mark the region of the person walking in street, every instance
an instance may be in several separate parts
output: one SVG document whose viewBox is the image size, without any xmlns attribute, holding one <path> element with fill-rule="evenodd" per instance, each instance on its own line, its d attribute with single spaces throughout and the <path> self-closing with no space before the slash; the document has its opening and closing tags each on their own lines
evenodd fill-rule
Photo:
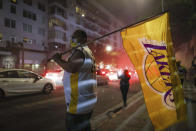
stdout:
<svg viewBox="0 0 196 131">
<path fill-rule="evenodd" d="M 187 72 L 185 67 L 181 65 L 181 61 L 177 61 L 176 63 L 178 71 L 179 76 L 181 81 L 182 87 L 185 79 L 186 81 L 186 76 Z"/>
<path fill-rule="evenodd" d="M 58 63 L 64 70 L 63 83 L 65 95 L 66 104 L 67 108 L 66 117 L 66 130 L 69 131 L 91 131 L 90 120 L 93 110 L 93 109 L 97 101 L 96 91 L 95 93 L 94 89 L 96 86 L 96 77 L 95 60 L 91 51 L 86 44 L 85 46 L 79 47 L 78 48 L 73 50 L 69 55 L 63 56 L 62 55 L 58 53 L 53 56 L 54 61 Z M 87 36 L 85 32 L 81 30 L 77 30 L 73 33 L 71 41 L 71 47 L 75 47 L 79 45 L 79 44 L 83 44 L 87 42 Z"/>
<path fill-rule="evenodd" d="M 126 101 L 127 99 L 127 95 L 129 87 L 129 83 L 130 77 L 128 70 L 124 70 L 124 73 L 123 74 L 119 76 L 120 82 L 120 89 L 121 91 L 124 104 L 124 107 L 128 106 L 127 105 Z"/>
</svg>

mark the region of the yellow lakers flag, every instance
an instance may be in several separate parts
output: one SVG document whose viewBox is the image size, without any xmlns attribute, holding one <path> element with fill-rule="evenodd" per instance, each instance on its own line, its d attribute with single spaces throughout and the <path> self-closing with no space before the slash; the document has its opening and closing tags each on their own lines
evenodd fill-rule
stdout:
<svg viewBox="0 0 196 131">
<path fill-rule="evenodd" d="M 123 45 L 131 61 L 135 67 L 138 74 L 140 80 L 145 101 L 149 116 L 156 131 L 157 130 L 163 130 L 171 125 L 175 123 L 186 119 L 186 109 L 183 92 L 182 86 L 179 79 L 178 75 L 176 71 L 176 67 L 175 60 L 170 31 L 169 18 L 169 13 L 165 13 L 158 16 L 138 24 L 125 29 L 121 31 L 123 41 Z"/>
</svg>

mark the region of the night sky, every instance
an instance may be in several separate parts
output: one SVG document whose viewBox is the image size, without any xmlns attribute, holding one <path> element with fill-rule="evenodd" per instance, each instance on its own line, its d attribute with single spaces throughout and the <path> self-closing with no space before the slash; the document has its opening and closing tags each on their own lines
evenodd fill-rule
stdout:
<svg viewBox="0 0 196 131">
<path fill-rule="evenodd" d="M 161 0 L 95 0 L 102 5 L 118 18 L 126 25 L 128 25 L 137 22 L 141 20 L 152 16 L 157 14 L 161 13 L 162 9 L 161 4 Z"/>
</svg>

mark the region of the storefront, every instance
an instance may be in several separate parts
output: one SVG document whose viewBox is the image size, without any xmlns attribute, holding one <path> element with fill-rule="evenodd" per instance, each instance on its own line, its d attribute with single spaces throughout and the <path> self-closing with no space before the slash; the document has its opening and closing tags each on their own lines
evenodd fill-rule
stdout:
<svg viewBox="0 0 196 131">
<path fill-rule="evenodd" d="M 8 51 L 0 51 L 0 68 L 15 68 L 16 64 L 15 66 L 16 62 L 16 57 L 12 55 L 12 53 Z"/>
<path fill-rule="evenodd" d="M 33 51 L 35 52 L 31 51 L 24 51 L 24 54 L 22 51 L 20 54 L 21 58 L 20 56 L 21 60 L 20 58 L 20 65 L 23 66 L 23 62 L 24 64 L 24 69 L 32 70 L 33 71 L 40 74 L 44 73 L 45 67 L 45 63 L 47 60 L 47 54 L 44 52 L 39 52 L 35 51 L 37 52 Z M 24 57 L 24 63 L 23 61 L 23 56 Z M 24 56 L 21 55 L 25 54 L 24 55 Z"/>
</svg>

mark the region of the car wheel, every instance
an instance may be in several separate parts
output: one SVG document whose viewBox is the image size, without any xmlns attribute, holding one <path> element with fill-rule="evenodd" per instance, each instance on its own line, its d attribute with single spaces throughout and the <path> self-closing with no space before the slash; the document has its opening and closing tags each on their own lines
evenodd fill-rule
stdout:
<svg viewBox="0 0 196 131">
<path fill-rule="evenodd" d="M 5 95 L 3 90 L 1 88 L 0 91 L 0 100 L 2 97 L 3 99 Z"/>
<path fill-rule="evenodd" d="M 53 86 L 50 84 L 46 84 L 43 89 L 43 93 L 46 94 L 50 94 L 53 89 Z"/>
</svg>

